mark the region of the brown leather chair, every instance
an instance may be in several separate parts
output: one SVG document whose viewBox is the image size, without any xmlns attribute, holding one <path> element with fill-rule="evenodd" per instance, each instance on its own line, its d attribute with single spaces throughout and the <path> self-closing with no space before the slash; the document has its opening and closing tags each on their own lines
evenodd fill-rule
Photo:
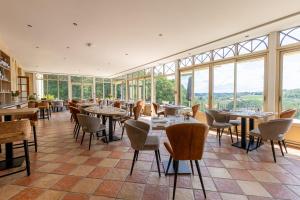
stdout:
<svg viewBox="0 0 300 200">
<path fill-rule="evenodd" d="M 294 118 L 296 114 L 297 110 L 295 109 L 290 109 L 283 111 L 279 114 L 279 118 Z"/>
<path fill-rule="evenodd" d="M 205 143 L 208 133 L 208 125 L 201 123 L 193 123 L 189 124 L 177 124 L 170 126 L 166 128 L 166 133 L 170 143 L 164 142 L 165 147 L 170 154 L 170 157 L 167 169 L 167 172 L 170 166 L 172 159 L 175 173 L 174 181 L 173 194 L 173 200 L 175 197 L 176 186 L 179 161 L 182 160 L 189 160 L 190 162 L 195 161 L 196 166 L 204 195 L 206 199 L 206 194 L 199 165 L 198 160 L 201 160 L 203 155 Z"/>
<path fill-rule="evenodd" d="M 28 104 L 28 108 L 37 108 L 38 106 L 38 102 L 33 101 L 29 101 Z"/>
<path fill-rule="evenodd" d="M 120 108 L 121 108 L 121 102 L 119 101 L 114 101 L 113 106 L 113 107 Z"/>
<path fill-rule="evenodd" d="M 80 110 L 79 109 L 72 106 L 69 107 L 69 108 L 72 115 L 72 117 L 74 120 L 75 124 L 73 132 L 74 139 L 76 136 L 76 141 L 77 141 L 79 133 L 81 127 L 78 120 L 77 115 L 78 114 L 80 114 Z"/>
<path fill-rule="evenodd" d="M 28 140 L 30 139 L 31 129 L 30 125 L 30 121 L 28 119 L 26 120 L 21 120 L 5 122 L 0 122 L 0 144 L 3 144 L 16 142 L 23 141 L 24 150 L 25 154 L 26 167 L 27 175 L 28 177 L 30 174 L 30 163 L 28 147 Z M 24 169 L 23 169 L 19 171 L 13 171 L 11 174 L 22 171 L 24 171 Z M 5 174 L 8 175 L 10 174 Z"/>
<path fill-rule="evenodd" d="M 164 115 L 165 113 L 163 112 L 165 111 L 160 109 L 160 105 L 157 103 L 152 103 L 154 110 L 155 114 L 159 117 L 160 115 Z"/>
<path fill-rule="evenodd" d="M 192 117 L 195 118 L 198 111 L 200 107 L 200 104 L 195 104 L 197 105 L 192 106 Z"/>
</svg>

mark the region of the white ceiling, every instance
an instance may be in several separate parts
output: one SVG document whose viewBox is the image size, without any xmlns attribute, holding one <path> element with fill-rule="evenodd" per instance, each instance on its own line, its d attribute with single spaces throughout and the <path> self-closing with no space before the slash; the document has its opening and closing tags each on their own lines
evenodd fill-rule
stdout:
<svg viewBox="0 0 300 200">
<path fill-rule="evenodd" d="M 110 76 L 120 72 L 202 44 L 270 21 L 296 12 L 300 11 L 300 0 L 294 0 L 190 0 L 28 0 L 24 1 L 16 0 L 0 0 L 1 9 L 0 16 L 0 39 L 8 46 L 9 50 L 22 64 L 26 70 L 34 71 L 105 76 Z M 299 22 L 294 19 L 288 19 L 263 28 L 258 32 L 252 31 L 255 35 L 274 30 Z M 93 43 L 92 48 L 85 45 L 89 42 Z M 78 26 L 74 27 L 73 22 L 77 22 Z M 26 26 L 32 24 L 32 28 Z M 157 36 L 162 33 L 162 37 Z"/>
</svg>

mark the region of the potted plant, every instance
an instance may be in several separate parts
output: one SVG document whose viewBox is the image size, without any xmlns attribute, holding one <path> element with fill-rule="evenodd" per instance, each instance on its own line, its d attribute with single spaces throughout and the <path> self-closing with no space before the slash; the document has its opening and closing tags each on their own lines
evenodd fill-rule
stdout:
<svg viewBox="0 0 300 200">
<path fill-rule="evenodd" d="M 20 91 L 11 91 L 12 96 L 13 100 L 13 102 L 18 102 L 19 98 L 18 100 L 19 92 Z"/>
<path fill-rule="evenodd" d="M 35 102 L 37 100 L 36 93 L 34 93 L 28 96 L 28 100 L 31 102 Z"/>
</svg>

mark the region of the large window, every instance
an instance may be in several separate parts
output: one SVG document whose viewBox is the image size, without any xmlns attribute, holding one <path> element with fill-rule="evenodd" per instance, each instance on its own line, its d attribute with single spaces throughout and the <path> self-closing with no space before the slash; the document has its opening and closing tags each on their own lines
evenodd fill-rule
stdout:
<svg viewBox="0 0 300 200">
<path fill-rule="evenodd" d="M 96 77 L 95 82 L 96 98 L 103 99 L 103 79 L 101 78 L 97 78 Z"/>
<path fill-rule="evenodd" d="M 129 82 L 129 100 L 137 100 L 137 80 L 132 80 L 130 81 Z"/>
<path fill-rule="evenodd" d="M 264 90 L 264 57 L 255 59 L 237 62 L 237 84 L 236 105 L 236 109 L 240 109 L 242 108 L 252 110 L 263 110 L 263 106 L 264 96 L 263 92 Z"/>
<path fill-rule="evenodd" d="M 284 53 L 282 57 L 282 89 L 282 110 L 289 109 L 297 109 L 297 116 L 294 118 L 300 119 L 300 83 L 299 79 L 300 75 L 300 51 L 295 51 L 297 52 Z"/>
<path fill-rule="evenodd" d="M 234 107 L 234 63 L 229 63 L 225 64 L 222 64 L 214 66 L 214 73 L 213 92 L 213 107 L 219 109 L 233 109 Z"/>
<path fill-rule="evenodd" d="M 72 99 L 81 99 L 81 85 L 76 84 L 72 84 Z"/>
<path fill-rule="evenodd" d="M 194 70 L 194 104 L 200 104 L 200 110 L 203 111 L 207 108 L 209 107 L 209 68 L 207 67 L 203 67 Z"/>
<path fill-rule="evenodd" d="M 174 104 L 175 102 L 175 93 L 174 95 L 175 87 L 175 76 L 173 75 L 169 76 L 164 76 L 156 77 L 155 80 L 156 98 L 156 102 L 161 104 L 162 103 L 167 103 Z"/>
<path fill-rule="evenodd" d="M 180 73 L 180 103 L 183 105 L 187 106 L 191 106 L 192 94 L 192 71 L 185 71 Z"/>
<path fill-rule="evenodd" d="M 68 81 L 59 81 L 59 98 L 63 100 L 67 100 L 68 98 Z"/>
<path fill-rule="evenodd" d="M 111 80 L 109 79 L 104 79 L 104 96 L 105 98 L 109 98 L 112 97 L 111 84 Z"/>
</svg>

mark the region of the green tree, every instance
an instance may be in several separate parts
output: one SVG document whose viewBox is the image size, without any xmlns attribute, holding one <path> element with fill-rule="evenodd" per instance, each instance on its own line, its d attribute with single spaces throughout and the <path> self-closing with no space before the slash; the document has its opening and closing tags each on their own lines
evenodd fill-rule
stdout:
<svg viewBox="0 0 300 200">
<path fill-rule="evenodd" d="M 174 103 L 175 101 L 174 89 L 175 87 L 175 80 L 170 80 L 165 77 L 159 77 L 155 79 L 156 87 L 156 102 L 158 103 L 162 103 L 162 101 L 167 101 L 170 103 Z"/>
</svg>

